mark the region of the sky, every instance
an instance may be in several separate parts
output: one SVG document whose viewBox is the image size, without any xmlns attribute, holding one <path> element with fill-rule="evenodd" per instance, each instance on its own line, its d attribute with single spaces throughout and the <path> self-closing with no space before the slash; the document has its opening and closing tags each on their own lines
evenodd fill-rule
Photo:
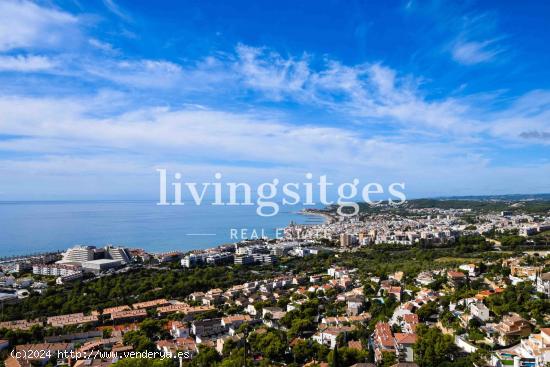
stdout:
<svg viewBox="0 0 550 367">
<path fill-rule="evenodd" d="M 131 199 L 155 199 L 158 195 L 158 167 L 182 174 L 184 182 L 211 182 L 216 171 L 231 181 L 258 183 L 278 178 L 282 182 L 300 181 L 308 171 L 337 182 L 405 183 L 408 197 L 550 192 L 550 2 L 484 1 L 243 1 L 1 0 L 0 9 L 0 200 Z"/>
</svg>

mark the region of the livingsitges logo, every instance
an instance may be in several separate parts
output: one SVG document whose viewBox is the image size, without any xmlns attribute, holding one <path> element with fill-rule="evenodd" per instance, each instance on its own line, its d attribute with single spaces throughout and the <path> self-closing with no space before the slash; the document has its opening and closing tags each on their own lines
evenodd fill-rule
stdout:
<svg viewBox="0 0 550 367">
<path fill-rule="evenodd" d="M 381 184 L 372 182 L 361 185 L 360 180 L 355 178 L 350 181 L 336 185 L 328 181 L 327 175 L 321 175 L 314 180 L 313 174 L 305 173 L 303 182 L 289 182 L 283 183 L 275 177 L 270 181 L 254 186 L 244 182 L 222 182 L 223 175 L 219 172 L 214 174 L 212 182 L 182 182 L 182 173 L 176 172 L 169 176 L 167 170 L 159 167 L 159 200 L 156 205 L 185 205 L 184 201 L 190 201 L 196 205 L 201 205 L 206 202 L 206 198 L 213 198 L 208 205 L 226 205 L 230 206 L 245 205 L 256 206 L 256 213 L 261 216 L 268 217 L 278 215 L 281 205 L 288 206 L 298 205 L 313 206 L 318 204 L 329 205 L 337 204 L 337 214 L 344 216 L 356 216 L 359 211 L 359 200 L 372 205 L 380 204 L 383 200 L 371 200 L 372 195 L 387 195 L 386 199 L 389 205 L 400 205 L 406 201 L 405 188 L 405 183 L 391 183 L 386 188 Z M 333 201 L 328 199 L 331 188 L 335 192 L 337 199 Z M 168 197 L 169 192 L 173 199 L 169 202 Z M 319 198 L 318 203 L 313 198 Z M 253 202 L 253 193 L 256 198 Z"/>
</svg>

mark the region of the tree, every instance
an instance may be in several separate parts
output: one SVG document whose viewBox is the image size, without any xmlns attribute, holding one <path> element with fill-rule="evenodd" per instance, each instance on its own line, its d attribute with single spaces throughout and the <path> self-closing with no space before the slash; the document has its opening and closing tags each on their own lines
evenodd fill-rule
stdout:
<svg viewBox="0 0 550 367">
<path fill-rule="evenodd" d="M 340 358 L 338 352 L 338 346 L 336 345 L 333 351 L 332 356 L 331 367 L 339 367 L 340 365 Z"/>
<path fill-rule="evenodd" d="M 105 328 L 104 330 L 103 328 L 102 334 L 102 338 L 107 339 L 111 337 L 112 333 L 112 329 L 110 328 Z"/>
<path fill-rule="evenodd" d="M 283 333 L 273 330 L 267 332 L 262 334 L 254 333 L 250 336 L 250 342 L 253 350 L 261 352 L 265 358 L 272 360 L 280 360 L 284 358 L 286 347 L 286 343 L 285 338 Z"/>
<path fill-rule="evenodd" d="M 504 247 L 508 247 L 512 249 L 514 249 L 525 244 L 526 240 L 526 238 L 521 236 L 513 235 L 511 236 L 506 236 L 501 238 L 500 241 L 502 246 Z"/>
<path fill-rule="evenodd" d="M 215 366 L 221 361 L 221 357 L 214 348 L 206 347 L 201 345 L 199 348 L 199 352 L 191 361 L 189 365 L 191 367 L 206 367 Z"/>
<path fill-rule="evenodd" d="M 382 352 L 382 357 L 380 365 L 382 367 L 388 367 L 392 366 L 397 363 L 397 358 L 395 353 L 393 352 Z"/>
<path fill-rule="evenodd" d="M 147 337 L 152 338 L 162 333 L 163 331 L 163 322 L 159 320 L 147 319 L 145 319 L 140 325 L 140 330 L 144 332 Z"/>
<path fill-rule="evenodd" d="M 365 362 L 368 358 L 368 352 L 346 347 L 336 348 L 328 354 L 328 361 L 334 365 L 334 363 L 338 363 L 339 366 L 349 366 L 353 365 L 357 363 Z"/>
<path fill-rule="evenodd" d="M 156 351 L 156 346 L 147 336 L 143 331 L 139 330 L 140 331 L 130 331 L 125 334 L 123 338 L 123 343 L 126 345 L 131 345 L 135 351 L 139 352 L 150 351 Z"/>
<path fill-rule="evenodd" d="M 423 322 L 427 320 L 432 315 L 437 314 L 438 308 L 438 304 L 435 302 L 428 302 L 420 307 L 417 312 L 416 312 L 419 318 L 419 320 Z"/>
<path fill-rule="evenodd" d="M 417 341 L 413 347 L 415 355 L 415 360 L 417 364 L 422 367 L 436 367 L 441 365 L 445 361 L 457 350 L 452 336 L 444 334 L 437 328 L 430 328 L 422 324 L 417 327 L 416 333 L 418 337 Z"/>
<path fill-rule="evenodd" d="M 230 356 L 224 358 L 223 360 L 219 365 L 219 367 L 241 367 L 245 365 L 244 360 L 244 352 L 243 348 L 240 348 L 233 351 Z M 253 366 L 253 359 L 249 357 L 247 359 L 247 365 L 249 366 Z"/>
<path fill-rule="evenodd" d="M 292 325 L 288 332 L 289 336 L 293 337 L 298 336 L 302 336 L 304 332 L 314 330 L 315 326 L 315 324 L 309 319 L 295 319 L 292 321 Z"/>
<path fill-rule="evenodd" d="M 302 364 L 311 359 L 315 354 L 315 348 L 309 345 L 311 342 L 304 340 L 299 340 L 294 343 L 292 350 L 293 358 L 296 363 Z"/>
</svg>

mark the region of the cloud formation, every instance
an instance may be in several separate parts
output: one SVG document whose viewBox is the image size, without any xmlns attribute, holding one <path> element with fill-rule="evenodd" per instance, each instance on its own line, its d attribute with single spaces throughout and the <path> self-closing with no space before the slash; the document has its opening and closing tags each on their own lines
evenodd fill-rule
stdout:
<svg viewBox="0 0 550 367">
<path fill-rule="evenodd" d="M 94 193 L 122 193 L 131 184 L 136 194 L 150 194 L 155 188 L 155 167 L 181 168 L 197 179 L 217 170 L 255 180 L 277 176 L 295 178 L 307 172 L 325 173 L 343 181 L 352 177 L 408 182 L 417 193 L 436 195 L 515 192 L 517 186 L 532 193 L 550 185 L 549 162 L 543 158 L 526 164 L 499 159 L 496 146 L 508 146 L 520 150 L 525 146 L 546 150 L 550 142 L 550 91 L 541 89 L 527 91 L 510 98 L 501 98 L 501 90 L 472 94 L 435 94 L 427 77 L 393 67 L 383 60 L 370 60 L 352 64 L 328 55 L 318 55 L 311 52 L 283 53 L 273 48 L 238 43 L 222 51 L 215 49 L 198 58 L 145 57 L 129 53 L 90 31 L 80 15 L 26 1 L 0 1 L 0 78 L 19 83 L 16 91 L 0 90 L 0 176 L 5 177 L 0 189 L 6 195 L 22 195 L 24 191 L 18 183 L 37 176 L 45 183 L 44 194 L 69 190 L 76 196 L 82 187 Z M 469 67 L 494 60 L 503 50 L 497 38 L 478 29 L 480 21 L 468 21 L 455 39 L 451 50 L 454 60 Z M 104 189 L 92 190 L 84 179 L 109 182 Z M 125 16 L 113 1 L 105 1 L 105 6 L 120 17 Z M 522 178 L 508 181 L 511 174 Z M 67 179 L 71 186 L 61 184 L 62 179 Z"/>
<path fill-rule="evenodd" d="M 0 71 L 28 72 L 33 72 L 49 70 L 55 67 L 56 63 L 48 57 L 44 56 L 26 55 L 4 56 L 0 55 Z"/>
<path fill-rule="evenodd" d="M 52 8 L 42 7 L 30 1 L 22 0 L 5 0 L 0 2 L 0 52 L 13 49 L 32 48 L 38 48 L 43 49 L 57 47 L 63 47 L 67 39 L 72 37 L 77 30 L 78 18 L 68 13 Z"/>
</svg>

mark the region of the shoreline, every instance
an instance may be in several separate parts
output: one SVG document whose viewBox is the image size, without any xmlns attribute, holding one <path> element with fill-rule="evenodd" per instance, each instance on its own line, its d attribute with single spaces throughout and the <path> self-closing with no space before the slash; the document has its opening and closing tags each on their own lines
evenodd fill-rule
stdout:
<svg viewBox="0 0 550 367">
<path fill-rule="evenodd" d="M 326 225 L 327 224 L 332 224 L 336 222 L 336 218 L 332 215 L 324 211 L 322 211 L 318 209 L 303 209 L 299 212 L 301 215 L 318 216 L 324 218 L 324 222 L 320 224 L 322 224 Z M 316 225 L 314 224 L 304 224 L 307 225 Z"/>
</svg>

